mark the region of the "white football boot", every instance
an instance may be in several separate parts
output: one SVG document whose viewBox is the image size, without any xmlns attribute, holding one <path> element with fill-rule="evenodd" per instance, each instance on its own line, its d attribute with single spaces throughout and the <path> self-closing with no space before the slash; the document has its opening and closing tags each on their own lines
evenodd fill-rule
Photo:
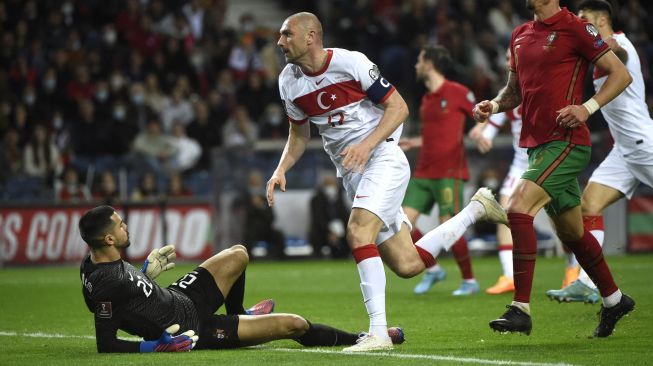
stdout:
<svg viewBox="0 0 653 366">
<path fill-rule="evenodd" d="M 485 215 L 481 219 L 496 223 L 508 225 L 508 219 L 505 211 L 501 205 L 497 202 L 491 190 L 485 187 L 480 187 L 471 199 L 472 201 L 476 201 L 480 203 L 484 206 L 485 210 Z"/>
<path fill-rule="evenodd" d="M 365 334 L 357 340 L 355 345 L 343 349 L 343 352 L 363 352 L 383 350 L 389 350 L 393 349 L 393 344 L 391 338 L 382 339 L 372 334 Z"/>
</svg>

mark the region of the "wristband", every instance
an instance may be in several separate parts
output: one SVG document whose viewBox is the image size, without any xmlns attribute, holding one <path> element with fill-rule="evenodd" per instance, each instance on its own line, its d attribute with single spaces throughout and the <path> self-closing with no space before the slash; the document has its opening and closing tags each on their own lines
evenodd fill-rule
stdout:
<svg viewBox="0 0 653 366">
<path fill-rule="evenodd" d="M 588 111 L 590 115 L 591 115 L 597 111 L 599 108 L 600 110 L 600 106 L 596 100 L 592 98 L 591 98 L 582 104 Z"/>
<path fill-rule="evenodd" d="M 492 106 L 492 114 L 495 114 L 499 112 L 499 106 L 497 102 L 493 100 L 491 100 L 490 103 Z"/>
</svg>

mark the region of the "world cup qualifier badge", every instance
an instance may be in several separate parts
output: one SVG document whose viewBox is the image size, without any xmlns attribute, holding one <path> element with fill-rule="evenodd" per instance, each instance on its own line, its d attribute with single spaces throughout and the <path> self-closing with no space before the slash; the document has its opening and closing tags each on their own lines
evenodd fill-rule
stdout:
<svg viewBox="0 0 653 366">
<path fill-rule="evenodd" d="M 554 48 L 553 43 L 557 40 L 558 36 L 557 32 L 554 31 L 549 34 L 546 39 L 548 41 L 547 42 L 543 47 L 545 51 L 549 51 L 553 49 Z"/>
<path fill-rule="evenodd" d="M 99 304 L 98 302 L 97 312 L 97 316 L 100 318 L 112 318 L 112 303 L 110 302 L 100 302 Z"/>
</svg>

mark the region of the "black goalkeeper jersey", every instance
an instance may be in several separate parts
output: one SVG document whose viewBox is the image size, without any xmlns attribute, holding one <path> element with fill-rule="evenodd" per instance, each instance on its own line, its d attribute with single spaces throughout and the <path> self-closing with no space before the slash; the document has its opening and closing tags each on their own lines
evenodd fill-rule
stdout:
<svg viewBox="0 0 653 366">
<path fill-rule="evenodd" d="M 113 262 L 93 264 L 89 254 L 83 261 L 80 268 L 83 295 L 87 306 L 95 315 L 96 340 L 98 352 L 139 352 L 139 342 L 133 342 L 117 339 L 117 330 L 120 329 L 128 333 L 142 337 L 146 340 L 158 339 L 166 328 L 173 324 L 179 324 L 181 331 L 192 330 L 198 331 L 199 323 L 197 312 L 193 303 L 186 295 L 173 288 L 163 288 L 129 263 L 121 259 Z"/>
</svg>

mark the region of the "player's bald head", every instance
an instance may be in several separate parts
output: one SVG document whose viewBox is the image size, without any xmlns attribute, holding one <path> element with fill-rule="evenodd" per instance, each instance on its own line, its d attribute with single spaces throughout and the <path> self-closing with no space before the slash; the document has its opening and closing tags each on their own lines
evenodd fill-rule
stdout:
<svg viewBox="0 0 653 366">
<path fill-rule="evenodd" d="M 315 14 L 308 12 L 300 12 L 290 16 L 285 20 L 290 23 L 291 23 L 306 33 L 313 31 L 315 32 L 316 38 L 322 44 L 323 32 L 321 23 Z"/>
</svg>

